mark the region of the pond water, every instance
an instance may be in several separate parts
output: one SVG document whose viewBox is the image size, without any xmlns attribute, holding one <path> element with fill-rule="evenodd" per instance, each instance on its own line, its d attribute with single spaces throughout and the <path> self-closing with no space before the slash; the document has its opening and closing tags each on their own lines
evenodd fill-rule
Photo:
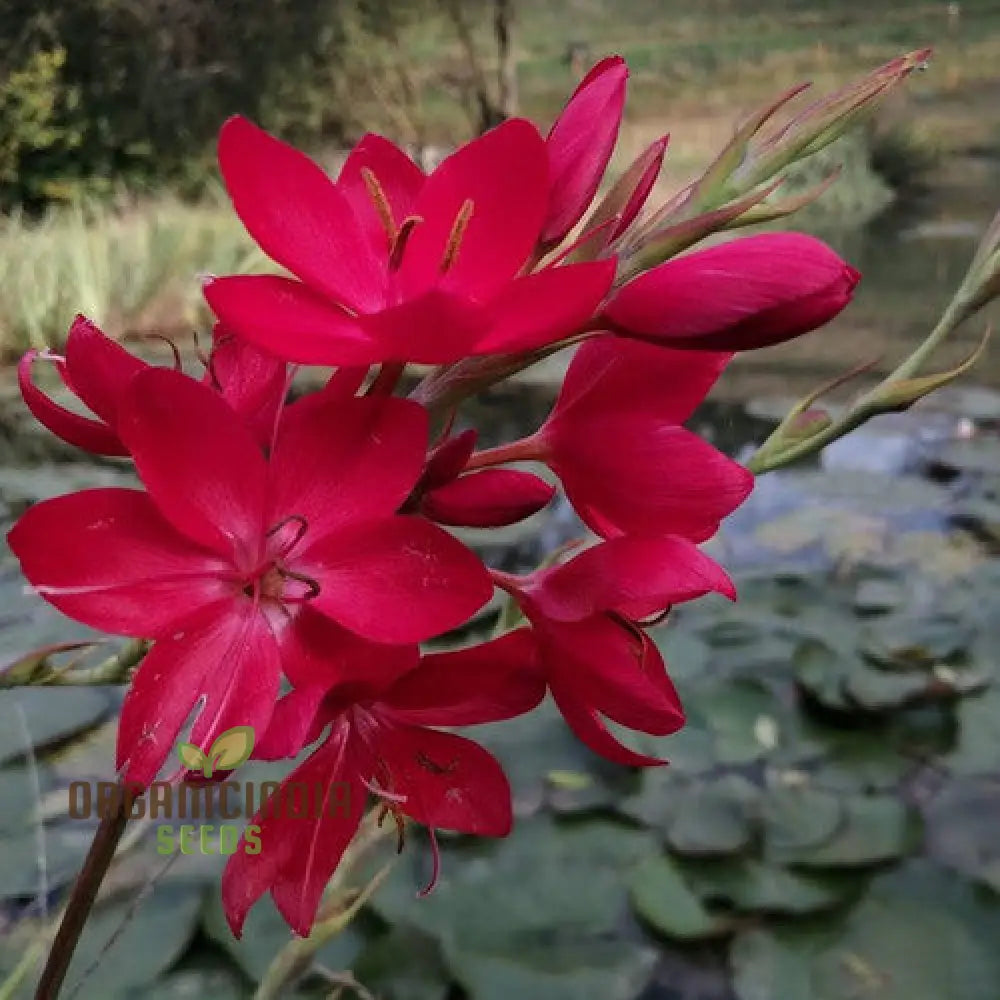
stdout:
<svg viewBox="0 0 1000 1000">
<path fill-rule="evenodd" d="M 572 739 L 549 704 L 521 719 L 472 733 L 501 759 L 510 777 L 518 821 L 514 835 L 499 845 L 446 840 L 441 883 L 426 901 L 414 897 L 427 878 L 428 858 L 418 835 L 364 917 L 320 953 L 327 968 L 347 968 L 384 1000 L 447 1000 L 459 987 L 473 1000 L 854 1000 L 995 1000 L 1000 979 L 1000 854 L 995 833 L 1000 812 L 1000 407 L 1000 365 L 978 371 L 979 391 L 964 386 L 906 414 L 878 419 L 806 467 L 768 475 L 710 546 L 738 580 L 741 602 L 704 601 L 680 611 L 657 635 L 689 714 L 681 734 L 640 744 L 671 759 L 671 767 L 638 774 L 599 761 Z M 917 205 L 898 206 L 859 233 L 823 235 L 866 274 L 855 305 L 835 326 L 800 343 L 738 359 L 692 425 L 726 451 L 739 456 L 765 437 L 786 400 L 882 351 L 887 371 L 929 328 L 959 279 L 1000 195 L 984 169 L 974 185 L 929 194 Z M 118 690 L 0 690 L 0 978 L 13 967 L 34 931 L 40 879 L 49 905 L 58 899 L 85 852 L 90 829 L 64 816 L 67 781 L 109 777 Z M 131 852 L 118 875 L 122 894 L 105 902 L 70 979 L 86 970 L 112 935 L 118 944 L 81 991 L 82 998 L 245 997 L 288 934 L 267 903 L 253 912 L 243 943 L 234 943 L 222 925 L 216 890 L 220 858 L 184 859 L 162 877 L 136 913 L 130 900 L 162 865 L 148 840 Z M 38 498 L 87 486 L 128 484 L 130 473 L 111 462 L 89 465 L 33 429 L 10 390 L 0 411 L 0 497 L 10 517 Z M 10 556 L 0 566 L 0 667 L 27 649 L 86 635 L 26 594 Z M 562 363 L 555 358 L 516 386 L 490 392 L 470 413 L 486 445 L 537 428 L 551 403 Z M 467 535 L 493 564 L 524 570 L 581 529 L 569 508 L 559 504 L 500 537 Z M 36 778 L 42 793 L 46 866 L 38 867 Z M 294 997 L 327 996 L 330 984 L 305 981 Z M 971 326 L 955 352 L 969 351 L 977 338 Z"/>
</svg>

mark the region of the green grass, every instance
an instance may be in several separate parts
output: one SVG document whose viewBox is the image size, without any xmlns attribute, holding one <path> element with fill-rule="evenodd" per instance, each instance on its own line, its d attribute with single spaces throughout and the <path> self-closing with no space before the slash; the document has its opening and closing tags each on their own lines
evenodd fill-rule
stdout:
<svg viewBox="0 0 1000 1000">
<path fill-rule="evenodd" d="M 155 331 L 173 333 L 197 320 L 200 300 L 198 274 L 238 272 L 254 268 L 263 261 L 229 208 L 219 198 L 194 207 L 164 196 L 125 211 L 76 206 L 54 210 L 38 221 L 15 216 L 0 221 L 0 354 L 8 357 L 30 345 L 39 348 L 59 342 L 75 312 L 84 312 L 114 335 Z"/>
</svg>

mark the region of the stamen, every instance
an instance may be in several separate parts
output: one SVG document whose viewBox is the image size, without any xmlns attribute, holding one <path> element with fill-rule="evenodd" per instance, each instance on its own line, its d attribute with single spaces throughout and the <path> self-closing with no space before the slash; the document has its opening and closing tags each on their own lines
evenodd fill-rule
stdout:
<svg viewBox="0 0 1000 1000">
<path fill-rule="evenodd" d="M 641 620 L 637 623 L 644 628 L 650 628 L 658 626 L 664 623 L 668 618 L 674 606 L 669 606 L 660 613 L 649 618 Z"/>
<path fill-rule="evenodd" d="M 390 271 L 397 271 L 401 265 L 406 246 L 411 235 L 416 226 L 424 221 L 421 216 L 411 215 L 404 219 L 390 246 L 389 267 Z"/>
<path fill-rule="evenodd" d="M 398 231 L 394 221 L 390 203 L 377 177 L 369 167 L 362 167 L 360 171 L 361 177 L 375 208 L 387 236 L 389 248 L 393 248 L 397 240 Z"/>
<path fill-rule="evenodd" d="M 470 199 L 466 199 L 459 210 L 449 236 L 440 269 L 443 274 L 449 271 L 456 261 L 461 244 L 474 211 L 474 202 Z"/>
<path fill-rule="evenodd" d="M 432 853 L 432 871 L 431 878 L 427 886 L 418 893 L 418 899 L 427 896 L 435 887 L 440 875 L 440 852 L 435 830 L 433 827 L 428 827 L 428 831 Z"/>
<path fill-rule="evenodd" d="M 164 335 L 155 333 L 149 333 L 134 336 L 126 339 L 151 340 L 158 340 L 166 343 L 169 347 L 173 356 L 174 368 L 176 371 L 180 371 L 182 367 L 181 355 L 177 346 L 171 339 Z"/>
<path fill-rule="evenodd" d="M 285 541 L 279 551 L 274 555 L 275 559 L 283 558 L 301 541 L 308 529 L 308 522 L 304 516 L 296 514 L 290 514 L 277 522 L 266 533 L 267 537 L 273 537 L 286 525 L 294 522 L 299 526 L 295 535 L 289 540 Z"/>
</svg>

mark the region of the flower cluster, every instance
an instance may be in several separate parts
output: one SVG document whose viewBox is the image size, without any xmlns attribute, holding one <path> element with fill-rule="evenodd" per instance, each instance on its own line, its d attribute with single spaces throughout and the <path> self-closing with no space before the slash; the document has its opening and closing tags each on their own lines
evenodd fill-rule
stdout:
<svg viewBox="0 0 1000 1000">
<path fill-rule="evenodd" d="M 428 176 L 390 141 L 369 134 L 353 149 L 336 182 L 302 154 L 240 117 L 224 124 L 219 143 L 220 169 L 236 210 L 253 239 L 286 274 L 211 277 L 203 292 L 218 321 L 201 376 L 145 364 L 80 316 L 71 327 L 63 355 L 29 353 L 18 370 L 25 403 L 51 432 L 92 453 L 130 458 L 145 489 L 92 489 L 52 499 L 28 510 L 8 536 L 30 584 L 64 614 L 105 632 L 153 641 L 125 697 L 116 750 L 121 780 L 143 788 L 160 773 L 189 721 L 188 741 L 203 750 L 232 726 L 253 726 L 258 758 L 287 759 L 314 748 L 287 780 L 349 790 L 350 816 L 256 816 L 262 852 L 234 854 L 222 879 L 226 912 L 237 935 L 252 905 L 268 890 L 294 931 L 304 935 L 369 799 L 430 828 L 502 837 L 511 827 L 510 789 L 499 765 L 480 745 L 448 729 L 517 717 L 550 694 L 570 727 L 594 752 L 631 767 L 660 763 L 623 746 L 606 723 L 663 736 L 683 726 L 682 706 L 647 627 L 674 605 L 713 592 L 736 597 L 727 574 L 698 548 L 752 489 L 751 474 L 683 426 L 735 351 L 775 343 L 821 325 L 847 304 L 858 275 L 820 242 L 797 234 L 754 236 L 636 269 L 640 216 L 657 177 L 667 140 L 654 143 L 590 213 L 615 144 L 625 101 L 626 66 L 611 57 L 586 76 L 547 136 L 526 120 L 511 120 L 454 152 Z M 580 340 L 553 410 L 541 428 L 523 440 L 477 451 L 475 429 L 454 432 L 454 407 L 396 393 L 405 365 L 527 359 Z M 551 480 L 507 464 L 527 460 L 549 467 L 594 541 L 521 577 L 490 568 L 443 526 L 499 527 L 521 521 L 553 500 Z M 519 624 L 489 641 L 442 653 L 421 646 L 467 623 L 500 589 L 519 607 Z M 60 406 L 32 381 L 36 362 L 48 360 L 93 417 Z M 301 365 L 332 366 L 324 388 L 303 395 L 290 390 Z"/>
</svg>

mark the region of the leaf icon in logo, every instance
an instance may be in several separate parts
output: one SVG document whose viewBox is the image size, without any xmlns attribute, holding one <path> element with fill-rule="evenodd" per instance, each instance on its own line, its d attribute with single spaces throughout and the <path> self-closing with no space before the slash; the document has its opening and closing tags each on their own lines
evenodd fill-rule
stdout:
<svg viewBox="0 0 1000 1000">
<path fill-rule="evenodd" d="M 231 770 L 242 764 L 249 758 L 254 746 L 254 733 L 251 726 L 238 726 L 224 732 L 216 739 L 208 753 L 208 767 L 205 771 L 206 777 L 210 777 L 212 769 Z"/>
<path fill-rule="evenodd" d="M 183 743 L 178 748 L 178 755 L 183 765 L 190 770 L 201 770 L 209 763 L 208 759 L 197 745 L 187 743 Z"/>
</svg>

